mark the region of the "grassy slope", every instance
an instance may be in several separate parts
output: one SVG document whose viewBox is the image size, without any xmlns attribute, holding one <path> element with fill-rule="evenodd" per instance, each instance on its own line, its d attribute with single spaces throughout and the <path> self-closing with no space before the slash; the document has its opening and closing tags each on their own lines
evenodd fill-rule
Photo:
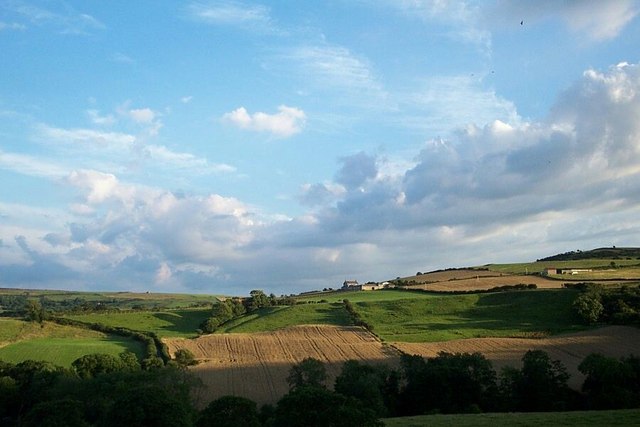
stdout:
<svg viewBox="0 0 640 427">
<path fill-rule="evenodd" d="M 208 317 L 212 311 L 209 307 L 205 309 L 190 309 L 166 311 L 136 311 L 117 313 L 96 313 L 64 316 L 72 319 L 88 323 L 99 323 L 110 326 L 119 327 L 125 327 L 133 330 L 155 332 L 161 337 L 180 337 L 191 338 L 197 335 L 196 331 L 199 327 L 200 323 Z"/>
<path fill-rule="evenodd" d="M 271 331 L 289 326 L 307 324 L 325 324 L 341 326 L 350 325 L 351 320 L 342 303 L 345 298 L 353 302 L 367 302 L 406 300 L 422 300 L 431 297 L 424 293 L 395 291 L 389 290 L 372 292 L 335 292 L 309 297 L 301 297 L 297 299 L 304 302 L 311 301 L 313 304 L 300 304 L 293 306 L 281 306 L 261 309 L 257 312 L 246 315 L 225 324 L 217 331 L 221 333 L 233 332 L 238 333 L 247 333 L 267 331 Z M 322 303 L 318 301 L 327 301 Z"/>
<path fill-rule="evenodd" d="M 374 332 L 386 341 L 427 342 L 476 337 L 537 336 L 584 329 L 570 307 L 577 291 L 569 290 L 546 290 L 454 295 L 443 295 L 389 290 L 387 291 L 334 293 L 307 299 L 313 301 L 326 300 L 330 302 L 270 308 L 244 316 L 223 326 L 218 332 L 252 332 L 269 331 L 297 324 L 327 323 L 337 325 L 351 324 L 340 300 L 349 299 L 366 322 L 373 326 Z"/>
<path fill-rule="evenodd" d="M 70 366 L 73 361 L 84 354 L 95 353 L 106 353 L 116 355 L 123 351 L 128 350 L 132 351 L 140 357 L 144 353 L 141 344 L 135 341 L 121 337 L 111 336 L 93 331 L 66 326 L 46 322 L 42 328 L 39 324 L 13 319 L 0 319 L 0 341 L 3 345 L 0 349 L 0 359 L 11 362 L 16 363 L 29 359 L 48 361 L 61 366 Z"/>
<path fill-rule="evenodd" d="M 277 330 L 288 326 L 310 324 L 325 324 L 343 326 L 351 324 L 350 318 L 348 314 L 341 303 L 324 303 L 320 304 L 303 304 L 292 306 L 283 306 L 264 308 L 224 324 L 217 332 L 222 333 L 232 332 L 239 333 L 250 333 Z"/>
<path fill-rule="evenodd" d="M 416 299 L 362 302 L 355 303 L 355 307 L 365 321 L 374 326 L 374 332 L 384 339 L 390 341 L 419 342 L 428 342 L 477 337 L 493 337 L 536 336 L 540 334 L 568 332 L 584 329 L 571 309 L 571 303 L 576 295 L 576 291 L 568 290 L 538 290 L 495 293 L 455 295 L 425 295 L 425 299 Z"/>
<path fill-rule="evenodd" d="M 440 427 L 458 426 L 463 427 L 488 427 L 503 426 L 526 427 L 537 427 L 542 425 L 587 427 L 594 426 L 640 426 L 640 410 L 635 410 L 558 412 L 544 413 L 512 413 L 445 415 L 431 415 L 385 419 L 384 422 L 387 427 L 421 427 L 425 426 Z"/>
</svg>

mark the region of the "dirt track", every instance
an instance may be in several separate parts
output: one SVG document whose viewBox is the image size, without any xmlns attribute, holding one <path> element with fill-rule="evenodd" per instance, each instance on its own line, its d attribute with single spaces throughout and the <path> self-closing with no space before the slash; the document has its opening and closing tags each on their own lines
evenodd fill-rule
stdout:
<svg viewBox="0 0 640 427">
<path fill-rule="evenodd" d="M 569 383 L 571 387 L 579 389 L 585 377 L 576 369 L 581 362 L 589 353 L 599 353 L 613 357 L 627 356 L 631 354 L 640 355 L 640 329 L 626 326 L 610 326 L 601 329 L 540 339 L 500 338 L 480 338 L 428 343 L 393 343 L 394 347 L 409 354 L 417 354 L 426 357 L 435 357 L 438 352 L 463 353 L 481 352 L 492 362 L 495 370 L 499 373 L 502 367 L 509 365 L 519 367 L 522 355 L 529 350 L 542 350 L 547 352 L 551 358 L 561 360 L 565 365 L 571 375 Z"/>
<path fill-rule="evenodd" d="M 322 325 L 293 327 L 269 333 L 243 334 L 217 334 L 204 336 L 194 340 L 180 339 L 169 339 L 165 340 L 172 354 L 178 349 L 185 348 L 191 351 L 201 363 L 191 370 L 205 383 L 206 389 L 203 403 L 226 394 L 233 394 L 249 398 L 260 404 L 274 403 L 288 391 L 287 376 L 291 367 L 309 356 L 325 362 L 329 378 L 327 385 L 332 385 L 344 362 L 351 359 L 390 364 L 397 363 L 399 353 L 394 349 L 381 343 L 372 335 L 361 327 L 341 327 Z"/>
</svg>

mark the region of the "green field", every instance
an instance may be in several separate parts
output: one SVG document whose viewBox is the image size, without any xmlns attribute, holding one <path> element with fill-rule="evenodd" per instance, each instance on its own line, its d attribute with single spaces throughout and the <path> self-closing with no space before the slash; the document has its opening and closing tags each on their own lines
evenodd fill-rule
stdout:
<svg viewBox="0 0 640 427">
<path fill-rule="evenodd" d="M 29 359 L 49 361 L 57 365 L 68 367 L 76 359 L 86 354 L 93 353 L 106 353 L 116 355 L 123 351 L 127 350 L 134 351 L 140 358 L 143 354 L 143 349 L 141 344 L 133 340 L 121 337 L 107 335 L 99 332 L 68 326 L 63 326 L 48 322 L 41 326 L 40 324 L 13 319 L 0 318 L 0 360 L 16 363 Z"/>
<path fill-rule="evenodd" d="M 421 299 L 416 298 L 381 301 L 367 301 L 355 302 L 354 306 L 365 321 L 374 326 L 374 332 L 384 340 L 410 342 L 428 342 L 477 337 L 526 337 L 577 331 L 585 329 L 571 308 L 571 304 L 576 295 L 576 290 L 539 290 L 476 294 L 446 295 L 427 294 Z"/>
<path fill-rule="evenodd" d="M 138 331 L 153 332 L 157 334 L 161 337 L 178 337 L 191 338 L 197 336 L 197 330 L 202 321 L 209 317 L 211 311 L 210 307 L 205 309 L 190 309 L 163 311 L 135 311 L 116 313 L 96 313 L 77 315 L 69 315 L 64 317 L 87 323 L 98 323 L 109 326 L 116 327 L 123 327 Z"/>
<path fill-rule="evenodd" d="M 331 303 L 342 302 L 345 298 L 353 303 L 358 302 L 363 302 L 388 301 L 410 299 L 424 299 L 429 298 L 433 295 L 418 291 L 410 291 L 390 289 L 385 290 L 369 291 L 337 291 L 325 293 L 320 295 L 306 296 L 299 297 L 298 300 L 303 301 L 311 301 L 316 302 L 323 301 L 327 301 Z"/>
<path fill-rule="evenodd" d="M 218 332 L 253 332 L 270 331 L 298 324 L 315 324 L 350 325 L 351 321 L 341 301 L 349 298 L 357 311 L 379 337 L 387 341 L 416 342 L 429 342 L 478 337 L 536 337 L 586 329 L 570 307 L 578 292 L 574 290 L 554 289 L 453 295 L 391 290 L 368 292 L 337 292 L 305 299 L 316 303 L 266 308 L 234 320 L 223 325 Z"/>
<path fill-rule="evenodd" d="M 5 295 L 18 295 L 25 296 L 31 299 L 45 298 L 52 301 L 77 300 L 93 303 L 101 303 L 105 306 L 122 309 L 142 308 L 147 309 L 170 309 L 209 306 L 217 299 L 217 296 L 200 294 L 187 294 L 132 292 L 89 292 L 54 290 L 40 290 L 22 289 L 0 288 L 0 296 Z"/>
<path fill-rule="evenodd" d="M 283 328 L 289 326 L 309 324 L 325 324 L 343 326 L 351 324 L 351 320 L 342 303 L 322 303 L 320 304 L 300 304 L 292 306 L 278 306 L 259 309 L 258 311 L 240 317 L 224 324 L 218 329 L 217 333 L 225 333 L 229 332 L 240 333 L 247 333 L 271 331 Z"/>
<path fill-rule="evenodd" d="M 83 355 L 94 353 L 104 353 L 116 356 L 127 349 L 137 354 L 140 359 L 144 355 L 141 343 L 122 337 L 106 336 L 101 338 L 40 338 L 22 341 L 0 348 L 0 359 L 8 362 L 17 363 L 30 359 L 47 361 L 59 366 L 70 367 L 72 362 Z"/>
<path fill-rule="evenodd" d="M 452 426 L 463 427 L 484 427 L 507 426 L 521 427 L 558 426 L 594 427 L 607 426 L 640 426 L 640 409 L 632 410 L 598 411 L 589 411 L 534 413 L 501 413 L 479 414 L 447 415 L 431 415 L 383 419 L 385 426 L 390 427 L 448 427 Z"/>
</svg>

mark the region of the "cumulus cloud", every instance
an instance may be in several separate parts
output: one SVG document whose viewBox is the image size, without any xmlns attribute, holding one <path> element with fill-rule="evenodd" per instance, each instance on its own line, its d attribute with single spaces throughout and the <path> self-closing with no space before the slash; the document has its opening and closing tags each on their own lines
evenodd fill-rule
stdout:
<svg viewBox="0 0 640 427">
<path fill-rule="evenodd" d="M 360 187 L 369 179 L 375 178 L 377 175 L 376 157 L 370 156 L 363 152 L 359 153 L 348 157 L 341 158 L 342 167 L 338 172 L 336 178 L 336 182 L 343 185 L 346 188 L 350 190 L 356 189 Z"/>
<path fill-rule="evenodd" d="M 257 112 L 251 115 L 243 106 L 223 115 L 222 119 L 240 128 L 254 131 L 267 132 L 278 137 L 289 137 L 301 131 L 305 124 L 306 120 L 306 115 L 303 110 L 293 107 L 282 105 L 278 107 L 278 113 L 272 114 Z"/>
<path fill-rule="evenodd" d="M 150 136 L 154 136 L 158 134 L 159 130 L 164 126 L 160 118 L 161 114 L 160 113 L 149 108 L 130 108 L 129 105 L 131 103 L 127 102 L 117 108 L 117 112 L 119 116 L 123 117 L 140 126 L 143 127 Z"/>
<path fill-rule="evenodd" d="M 115 174 L 86 169 L 73 171 L 64 182 L 75 190 L 74 210 L 53 226 L 34 229 L 9 227 L 0 221 L 0 261 L 12 267 L 1 269 L 5 283 L 15 283 L 21 273 L 34 266 L 59 270 L 62 278 L 71 280 L 79 276 L 97 283 L 107 279 L 116 287 L 130 288 L 132 281 L 159 288 L 165 284 L 217 292 L 244 293 L 258 284 L 277 293 L 335 286 L 347 277 L 376 281 L 453 264 L 461 259 L 467 264 L 534 259 L 559 247 L 586 248 L 608 244 L 634 244 L 640 236 L 640 120 L 640 65 L 622 63 L 605 70 L 586 70 L 575 84 L 559 95 L 547 118 L 536 122 L 494 120 L 461 128 L 449 137 L 432 139 L 425 144 L 412 163 L 386 174 L 387 159 L 362 152 L 339 159 L 334 181 L 304 185 L 301 200 L 313 208 L 296 217 L 265 217 L 259 210 L 238 199 L 217 194 L 181 195 L 163 189 L 130 184 Z"/>
</svg>

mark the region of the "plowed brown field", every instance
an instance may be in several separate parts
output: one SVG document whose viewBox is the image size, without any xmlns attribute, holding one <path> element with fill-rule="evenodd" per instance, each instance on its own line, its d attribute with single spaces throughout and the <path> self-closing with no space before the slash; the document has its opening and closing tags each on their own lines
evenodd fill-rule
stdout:
<svg viewBox="0 0 640 427">
<path fill-rule="evenodd" d="M 569 385 L 578 390 L 584 380 L 584 376 L 579 372 L 577 368 L 581 361 L 590 353 L 599 353 L 612 357 L 618 357 L 627 356 L 631 354 L 640 355 L 640 329 L 626 326 L 610 326 L 601 329 L 540 339 L 498 338 L 480 338 L 428 343 L 393 343 L 393 346 L 408 354 L 416 354 L 426 357 L 434 357 L 439 352 L 462 353 L 480 352 L 492 361 L 494 368 L 498 372 L 505 366 L 521 367 L 521 357 L 527 350 L 542 350 L 548 353 L 552 359 L 561 360 L 567 368 L 570 376 Z"/>
<path fill-rule="evenodd" d="M 228 394 L 246 397 L 255 401 L 259 404 L 274 403 L 290 390 L 286 381 L 290 368 L 309 356 L 325 362 L 329 379 L 326 385 L 332 385 L 341 368 L 344 361 L 352 359 L 375 363 L 397 364 L 399 353 L 391 347 L 383 344 L 365 329 L 358 327 L 340 327 L 324 325 L 307 325 L 292 327 L 270 333 L 240 334 L 215 334 L 192 339 L 164 339 L 172 353 L 181 348 L 190 350 L 201 363 L 191 369 L 202 380 L 206 388 L 199 404 L 204 405 L 215 398 Z"/>
</svg>

